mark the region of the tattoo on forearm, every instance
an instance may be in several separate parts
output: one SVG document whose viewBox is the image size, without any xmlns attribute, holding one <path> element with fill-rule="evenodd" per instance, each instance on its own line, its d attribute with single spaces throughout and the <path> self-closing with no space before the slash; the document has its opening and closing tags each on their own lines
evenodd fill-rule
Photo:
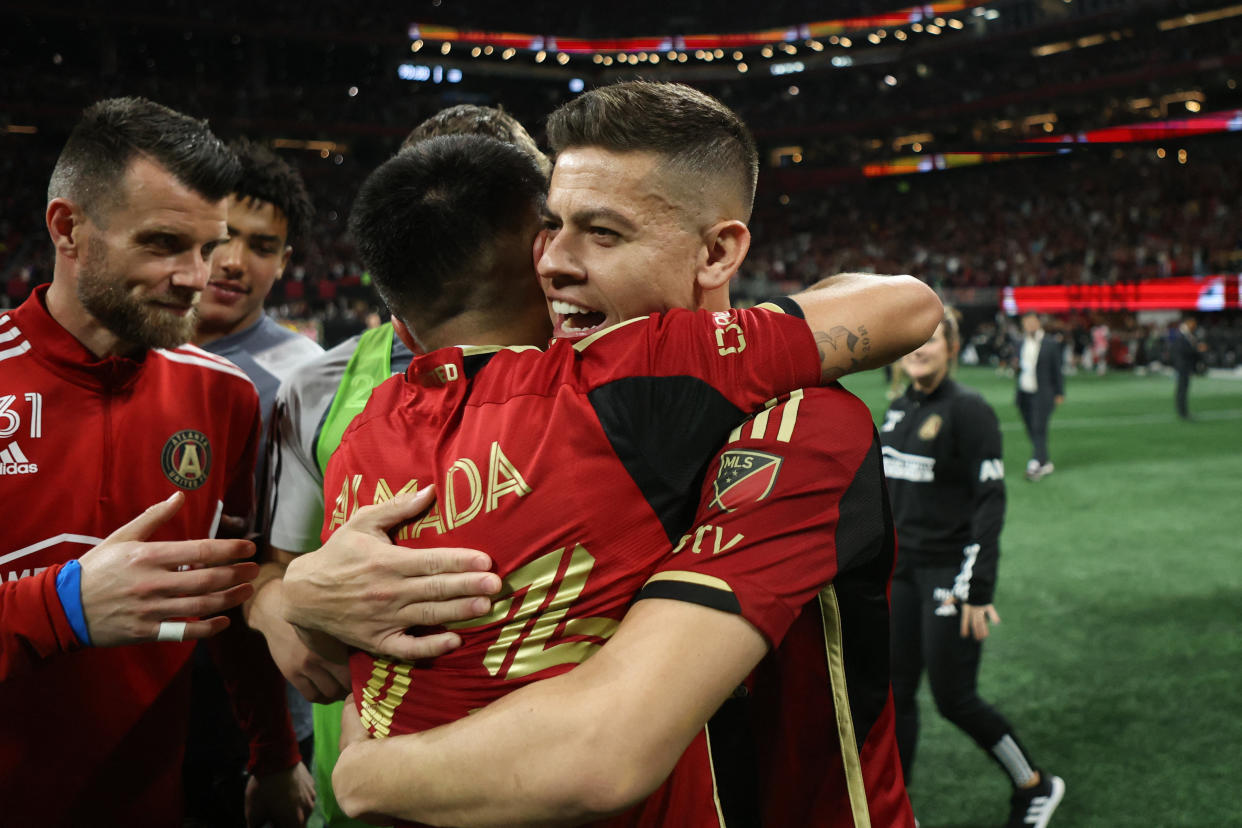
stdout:
<svg viewBox="0 0 1242 828">
<path fill-rule="evenodd" d="M 832 382 L 847 374 L 859 369 L 871 350 L 871 341 L 866 326 L 859 325 L 856 333 L 839 324 L 827 332 L 815 331 L 814 336 L 824 368 L 822 374 L 822 380 L 826 383 Z M 848 364 L 842 364 L 842 359 L 848 359 Z M 829 365 L 830 361 L 835 364 Z"/>
</svg>

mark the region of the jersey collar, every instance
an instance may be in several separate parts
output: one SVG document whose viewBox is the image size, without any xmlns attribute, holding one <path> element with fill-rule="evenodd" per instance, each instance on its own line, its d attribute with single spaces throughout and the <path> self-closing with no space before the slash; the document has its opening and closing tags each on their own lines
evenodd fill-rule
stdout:
<svg viewBox="0 0 1242 828">
<path fill-rule="evenodd" d="M 46 308 L 46 294 L 50 285 L 39 285 L 27 300 L 12 313 L 17 325 L 31 344 L 32 352 L 58 374 L 79 385 L 99 389 L 119 388 L 133 381 L 144 364 L 148 352 L 144 350 L 135 358 L 113 356 L 99 359 L 52 317 Z"/>
</svg>

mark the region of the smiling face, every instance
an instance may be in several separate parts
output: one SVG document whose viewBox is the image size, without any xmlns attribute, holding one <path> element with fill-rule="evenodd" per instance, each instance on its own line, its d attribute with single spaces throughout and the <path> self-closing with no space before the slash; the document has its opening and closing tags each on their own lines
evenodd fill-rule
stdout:
<svg viewBox="0 0 1242 828">
<path fill-rule="evenodd" d="M 902 357 L 900 364 L 902 369 L 917 387 L 925 391 L 929 391 L 937 387 L 947 374 L 952 360 L 956 357 L 957 343 L 950 343 L 946 335 L 945 324 L 941 323 L 928 341 L 914 351 Z"/>
<path fill-rule="evenodd" d="M 675 183 L 676 176 L 661 168 L 659 155 L 642 152 L 619 153 L 590 146 L 565 150 L 556 161 L 546 205 L 545 230 L 536 246 L 537 268 L 557 337 L 580 338 L 627 319 L 673 308 L 694 308 L 701 302 L 696 277 L 707 258 L 701 218 Z"/>
<path fill-rule="evenodd" d="M 225 238 L 225 201 L 208 201 L 185 186 L 163 167 L 141 157 L 129 166 L 119 185 L 117 203 L 93 219 L 76 207 L 81 223 L 81 245 L 75 277 L 76 298 L 80 306 L 77 323 L 97 353 L 123 352 L 139 348 L 171 348 L 186 343 L 193 333 L 196 321 L 195 306 L 208 278 L 212 253 Z"/>
<path fill-rule="evenodd" d="M 202 343 L 243 330 L 256 322 L 263 315 L 263 304 L 275 281 L 280 278 L 292 251 L 287 245 L 288 221 L 279 208 L 267 201 L 229 196 L 227 225 L 228 241 L 216 250 L 210 280 L 200 302 L 197 342 Z"/>
</svg>

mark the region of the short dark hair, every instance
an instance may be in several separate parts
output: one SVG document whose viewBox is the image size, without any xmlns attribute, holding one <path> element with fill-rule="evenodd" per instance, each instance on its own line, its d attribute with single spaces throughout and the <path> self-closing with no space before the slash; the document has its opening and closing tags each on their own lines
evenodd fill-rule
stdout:
<svg viewBox="0 0 1242 828">
<path fill-rule="evenodd" d="M 511 145 L 483 136 L 442 136 L 425 140 L 404 150 L 374 171 L 362 186 L 351 211 L 349 228 L 361 257 L 385 303 L 400 319 L 415 328 L 434 326 L 468 310 L 497 310 L 492 303 L 510 287 L 496 282 L 497 248 L 515 232 L 533 226 L 544 194 L 545 179 L 532 157 Z"/>
<path fill-rule="evenodd" d="M 402 151 L 430 138 L 446 135 L 479 135 L 493 138 L 516 147 L 532 156 L 545 175 L 550 171 L 550 163 L 529 133 L 518 120 L 501 108 L 467 104 L 461 104 L 443 109 L 422 122 L 412 130 L 401 145 Z"/>
<path fill-rule="evenodd" d="M 642 151 L 662 155 L 675 166 L 697 175 L 718 177 L 724 175 L 733 177 L 748 217 L 754 198 L 758 173 L 758 151 L 752 135 L 738 115 L 712 96 L 684 85 L 664 82 L 630 81 L 593 89 L 562 105 L 548 118 L 547 131 L 550 147 L 557 153 L 576 147 L 595 147 L 618 152 Z"/>
<path fill-rule="evenodd" d="M 314 209 L 302 178 L 296 170 L 267 147 L 243 137 L 230 143 L 229 148 L 239 159 L 241 172 L 233 192 L 239 199 L 269 202 L 282 212 L 288 223 L 288 244 L 304 238 L 309 232 Z"/>
<path fill-rule="evenodd" d="M 88 107 L 70 135 L 58 159 L 49 183 L 48 200 L 61 197 L 73 200 L 94 220 L 99 221 L 117 202 L 119 190 L 117 185 L 134 159 L 144 155 L 169 171 L 179 182 L 209 201 L 223 199 L 232 191 L 240 170 L 237 159 L 210 130 L 205 120 L 198 120 L 141 97 L 125 97 L 102 100 Z"/>
</svg>

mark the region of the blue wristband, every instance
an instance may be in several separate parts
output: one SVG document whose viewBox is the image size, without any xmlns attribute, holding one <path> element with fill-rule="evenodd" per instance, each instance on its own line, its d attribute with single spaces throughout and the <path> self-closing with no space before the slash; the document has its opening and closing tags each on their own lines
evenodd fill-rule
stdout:
<svg viewBox="0 0 1242 828">
<path fill-rule="evenodd" d="M 92 646 L 86 623 L 81 598 L 81 569 L 79 561 L 75 559 L 67 562 L 57 575 L 55 586 L 59 598 L 73 632 L 84 646 Z"/>
</svg>

